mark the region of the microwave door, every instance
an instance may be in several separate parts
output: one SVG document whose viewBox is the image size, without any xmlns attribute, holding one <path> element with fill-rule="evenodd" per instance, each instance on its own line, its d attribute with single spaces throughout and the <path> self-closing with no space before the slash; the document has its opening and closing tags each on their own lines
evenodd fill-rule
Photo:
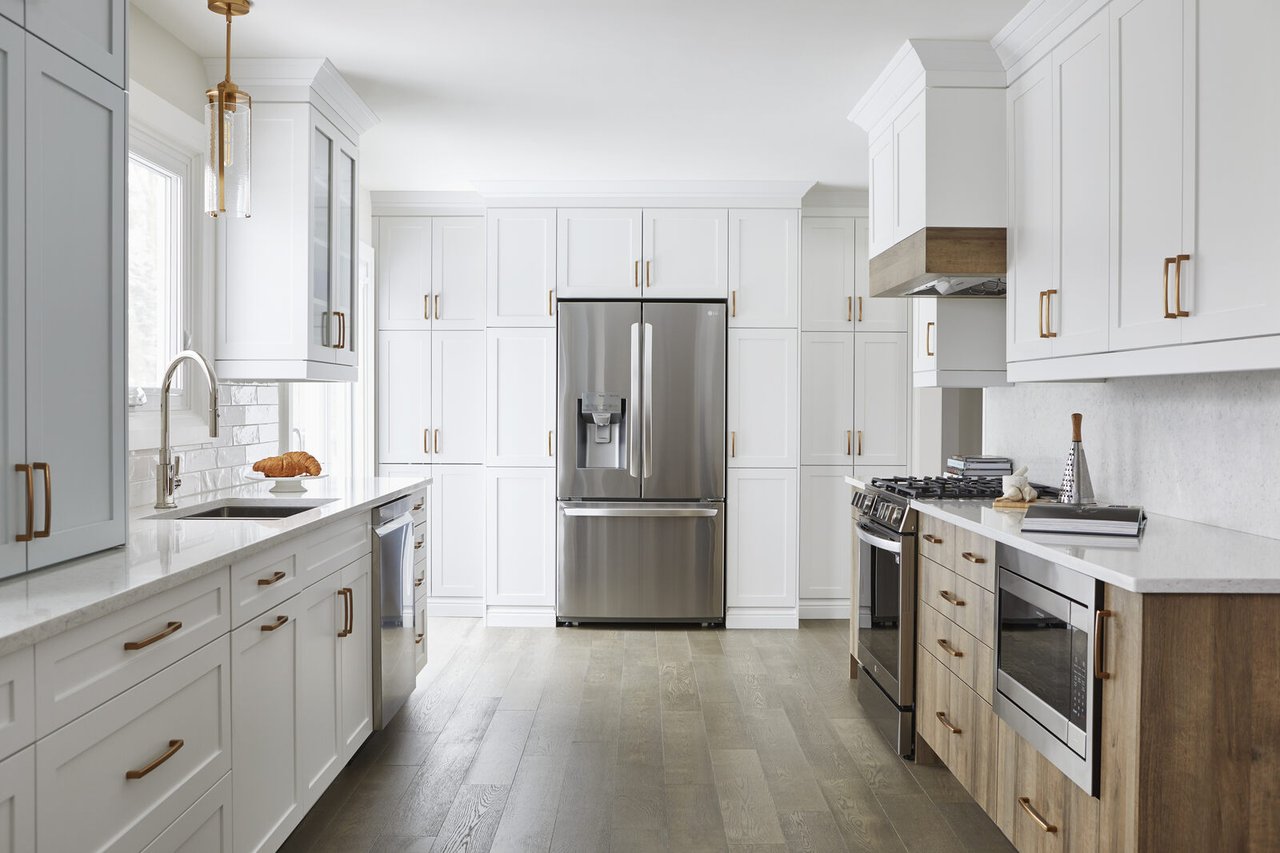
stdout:
<svg viewBox="0 0 1280 853">
<path fill-rule="evenodd" d="M 999 584 L 997 658 L 997 689 L 1032 716 L 1062 742 L 1068 742 L 1072 710 L 1073 670 L 1080 638 L 1072 625 L 1072 602 L 1068 599 L 1002 569 Z"/>
</svg>

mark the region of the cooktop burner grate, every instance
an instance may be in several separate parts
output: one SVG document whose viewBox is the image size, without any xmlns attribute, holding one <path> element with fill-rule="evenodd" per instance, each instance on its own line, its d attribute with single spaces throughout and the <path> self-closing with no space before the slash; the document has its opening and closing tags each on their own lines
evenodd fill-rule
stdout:
<svg viewBox="0 0 1280 853">
<path fill-rule="evenodd" d="M 928 500 L 963 499 L 976 499 L 995 500 L 1002 496 L 1003 490 L 1000 477 L 892 477 L 872 479 L 871 485 L 888 493 L 911 499 Z M 1058 489 L 1035 484 L 1041 499 L 1056 500 L 1058 496 Z"/>
</svg>

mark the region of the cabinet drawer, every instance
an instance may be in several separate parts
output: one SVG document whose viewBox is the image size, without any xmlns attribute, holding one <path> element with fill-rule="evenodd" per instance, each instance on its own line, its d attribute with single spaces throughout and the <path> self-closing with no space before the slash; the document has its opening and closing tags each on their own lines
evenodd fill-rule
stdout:
<svg viewBox="0 0 1280 853">
<path fill-rule="evenodd" d="M 425 667 L 427 660 L 427 642 L 426 638 L 427 624 L 427 600 L 424 596 L 415 602 L 415 639 L 414 656 L 415 672 L 420 672 Z"/>
<path fill-rule="evenodd" d="M 35 747 L 32 746 L 0 762 L 0 853 L 30 853 L 35 850 L 36 829 L 35 822 Z"/>
<path fill-rule="evenodd" d="M 956 730 L 951 737 L 948 767 L 979 805 L 987 811 L 996 794 L 997 740 L 997 719 L 990 705 L 965 684 L 955 673 L 951 673 L 945 709 L 949 720 Z"/>
<path fill-rule="evenodd" d="M 232 853 L 231 816 L 231 802 L 232 780 L 229 772 L 211 790 L 206 793 L 154 841 L 146 847 L 143 853 Z"/>
<path fill-rule="evenodd" d="M 953 562 L 949 565 L 962 577 L 991 592 L 995 592 L 996 570 L 995 554 L 996 546 L 995 541 L 964 529 L 953 528 L 953 539 L 955 546 Z"/>
<path fill-rule="evenodd" d="M 947 719 L 951 674 L 944 664 L 939 661 L 922 645 L 917 645 L 916 701 L 916 727 L 918 732 L 943 762 L 950 765 L 950 754 L 952 735 L 942 720 Z"/>
<path fill-rule="evenodd" d="M 224 636 L 38 742 L 36 749 L 37 832 L 42 850 L 137 851 L 154 839 L 230 770 L 230 705 L 229 638 Z"/>
<path fill-rule="evenodd" d="M 10 755 L 33 743 L 36 737 L 36 724 L 33 649 L 29 647 L 11 653 L 0 659 L 0 758 Z"/>
<path fill-rule="evenodd" d="M 299 555 L 299 574 L 304 588 L 358 560 L 373 550 L 369 518 L 364 513 L 353 517 L 334 522 L 311 534 L 303 535 L 297 548 Z"/>
<path fill-rule="evenodd" d="M 429 487 L 411 495 L 413 502 L 410 511 L 413 517 L 413 522 L 415 526 L 424 525 L 429 521 L 430 512 L 430 508 L 428 492 Z"/>
<path fill-rule="evenodd" d="M 36 699 L 38 735 L 42 737 L 151 676 L 223 634 L 230 629 L 229 572 L 224 568 L 41 642 L 35 647 Z"/>
<path fill-rule="evenodd" d="M 954 569 L 955 565 L 957 528 L 932 516 L 921 513 L 920 518 L 918 543 L 919 553 L 948 569 Z"/>
<path fill-rule="evenodd" d="M 958 593 L 955 573 L 928 558 L 923 557 L 919 558 L 919 600 L 925 603 L 949 620 L 955 620 L 958 608 L 956 602 L 962 600 Z"/>
<path fill-rule="evenodd" d="M 991 649 L 978 641 L 970 634 L 952 623 L 949 636 L 950 652 L 940 647 L 945 661 L 951 671 L 989 704 L 992 698 L 994 675 L 993 667 L 994 657 Z"/>
<path fill-rule="evenodd" d="M 981 587 L 958 573 L 953 574 L 957 602 L 951 615 L 956 624 L 989 648 L 994 648 L 995 622 L 995 594 Z"/>
<path fill-rule="evenodd" d="M 955 625 L 927 603 L 922 601 L 918 609 L 917 637 L 919 645 L 924 648 L 945 668 L 950 669 L 946 647 L 955 648 L 952 644 L 952 635 L 957 632 Z"/>
</svg>

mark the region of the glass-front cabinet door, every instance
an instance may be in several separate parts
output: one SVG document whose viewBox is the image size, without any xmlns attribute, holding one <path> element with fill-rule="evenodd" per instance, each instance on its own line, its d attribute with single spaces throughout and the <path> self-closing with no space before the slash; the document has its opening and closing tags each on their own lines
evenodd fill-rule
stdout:
<svg viewBox="0 0 1280 853">
<path fill-rule="evenodd" d="M 358 254 L 356 203 L 358 196 L 357 154 L 355 147 L 339 134 L 334 149 L 333 172 L 333 248 L 331 302 L 331 310 L 336 320 L 336 339 L 331 341 L 338 364 L 356 365 L 356 320 L 354 313 L 359 300 L 356 293 L 358 278 L 357 272 Z"/>
<path fill-rule="evenodd" d="M 333 273 L 333 218 L 332 211 L 333 189 L 333 158 L 336 134 L 314 109 L 311 148 L 310 211 L 311 216 L 308 357 L 312 361 L 330 362 L 334 361 L 333 348 L 337 341 L 336 321 L 332 314 L 331 296 Z"/>
</svg>

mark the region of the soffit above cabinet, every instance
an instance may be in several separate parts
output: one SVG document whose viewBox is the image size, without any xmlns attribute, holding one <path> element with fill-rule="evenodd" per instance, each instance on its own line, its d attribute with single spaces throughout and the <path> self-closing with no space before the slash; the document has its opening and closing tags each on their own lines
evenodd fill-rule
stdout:
<svg viewBox="0 0 1280 853">
<path fill-rule="evenodd" d="M 752 208 L 799 208 L 806 193 L 816 185 L 814 181 L 476 181 L 472 183 L 488 207 L 601 207 Z"/>
</svg>

